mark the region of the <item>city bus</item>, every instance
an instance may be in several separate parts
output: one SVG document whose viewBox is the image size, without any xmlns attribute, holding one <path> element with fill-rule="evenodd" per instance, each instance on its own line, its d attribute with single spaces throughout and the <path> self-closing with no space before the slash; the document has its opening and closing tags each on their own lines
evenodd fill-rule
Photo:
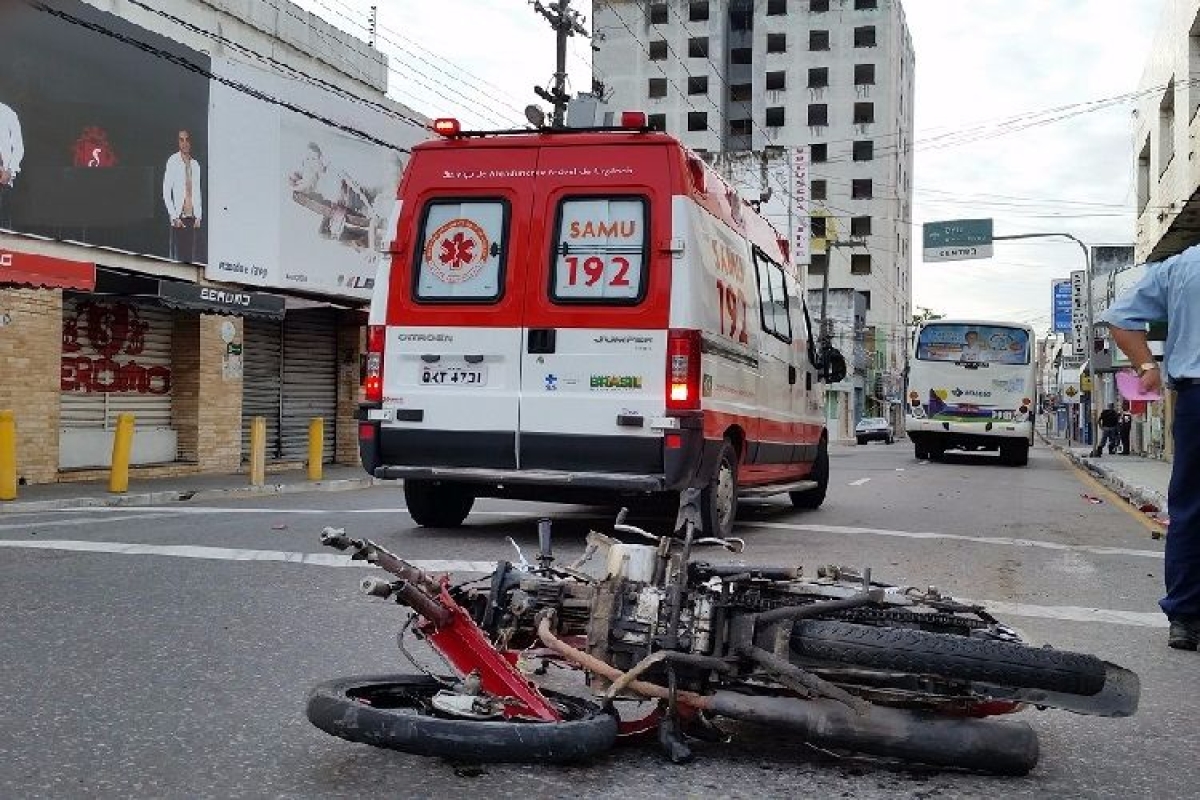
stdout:
<svg viewBox="0 0 1200 800">
<path fill-rule="evenodd" d="M 1026 466 L 1033 438 L 1036 397 L 1036 380 L 1033 353 L 1034 332 L 1030 326 L 1016 323 L 969 319 L 935 319 L 919 325 L 915 333 L 909 368 L 905 426 L 918 459 L 940 460 L 947 449 L 998 451 L 1003 464 Z"/>
</svg>

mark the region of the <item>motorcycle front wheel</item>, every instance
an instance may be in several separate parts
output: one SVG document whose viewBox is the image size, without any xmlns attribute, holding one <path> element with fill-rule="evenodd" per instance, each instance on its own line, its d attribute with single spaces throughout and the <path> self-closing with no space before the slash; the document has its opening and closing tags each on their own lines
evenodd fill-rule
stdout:
<svg viewBox="0 0 1200 800">
<path fill-rule="evenodd" d="M 312 724 L 330 734 L 349 741 L 415 754 L 469 762 L 575 762 L 589 759 L 608 751 L 616 741 L 618 722 L 616 716 L 583 699 L 542 690 L 564 717 L 560 722 L 505 720 L 478 720 L 441 715 L 433 709 L 432 698 L 445 685 L 428 675 L 397 675 L 342 677 L 319 684 L 308 695 L 306 714 Z"/>
</svg>

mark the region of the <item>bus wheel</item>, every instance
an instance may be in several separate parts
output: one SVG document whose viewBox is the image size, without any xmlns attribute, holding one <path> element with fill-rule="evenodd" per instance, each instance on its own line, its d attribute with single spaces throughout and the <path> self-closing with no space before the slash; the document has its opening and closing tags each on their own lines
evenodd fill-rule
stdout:
<svg viewBox="0 0 1200 800">
<path fill-rule="evenodd" d="M 1027 442 L 1023 440 L 1007 442 L 1000 445 L 1000 459 L 1002 463 L 1011 466 L 1026 466 L 1028 462 L 1029 447 Z"/>
<path fill-rule="evenodd" d="M 702 520 L 704 528 L 703 535 L 726 538 L 732 535 L 737 509 L 737 451 L 727 438 L 722 444 L 716 467 L 707 486 L 703 489 L 701 497 Z"/>
<path fill-rule="evenodd" d="M 929 460 L 930 454 L 928 450 L 921 444 L 914 444 L 914 455 L 917 460 Z"/>
</svg>

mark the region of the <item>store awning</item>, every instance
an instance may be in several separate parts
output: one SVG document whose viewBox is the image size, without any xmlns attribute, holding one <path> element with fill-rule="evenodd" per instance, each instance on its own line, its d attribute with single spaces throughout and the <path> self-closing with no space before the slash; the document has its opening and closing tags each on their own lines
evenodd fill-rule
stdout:
<svg viewBox="0 0 1200 800">
<path fill-rule="evenodd" d="M 96 279 L 96 264 L 79 262 L 47 256 L 0 249 L 0 285 L 10 285 L 35 288 L 59 288 L 85 290 L 93 290 Z"/>
<path fill-rule="evenodd" d="M 238 288 L 226 288 L 195 284 L 100 268 L 97 272 L 95 292 L 117 294 L 154 300 L 170 308 L 193 311 L 276 320 L 283 320 L 285 308 L 285 297 Z"/>
</svg>

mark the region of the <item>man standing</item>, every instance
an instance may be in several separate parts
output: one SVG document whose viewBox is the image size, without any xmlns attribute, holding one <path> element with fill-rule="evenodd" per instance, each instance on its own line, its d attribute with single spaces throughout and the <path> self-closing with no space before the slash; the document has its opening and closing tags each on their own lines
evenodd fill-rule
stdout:
<svg viewBox="0 0 1200 800">
<path fill-rule="evenodd" d="M 1113 404 L 1109 404 L 1099 415 L 1099 423 L 1102 433 L 1101 438 L 1091 454 L 1096 457 L 1100 456 L 1107 445 L 1109 454 L 1114 454 L 1119 444 L 1119 428 L 1120 420 Z"/>
<path fill-rule="evenodd" d="M 197 255 L 196 242 L 202 219 L 201 165 L 192 155 L 192 141 L 189 130 L 178 131 L 178 151 L 167 160 L 163 184 L 163 200 L 171 221 L 169 258 L 180 261 L 194 261 Z"/>
<path fill-rule="evenodd" d="M 1158 392 L 1163 384 L 1162 367 L 1166 367 L 1166 379 L 1175 392 L 1175 415 L 1173 426 L 1175 453 L 1168 493 L 1169 526 L 1165 550 L 1165 596 L 1159 604 L 1170 621 L 1168 644 L 1175 649 L 1196 650 L 1200 642 L 1200 246 L 1194 246 L 1159 263 L 1148 264 L 1144 277 L 1101 316 L 1111 326 L 1114 341 L 1137 368 L 1143 392 Z M 1166 319 L 1168 328 L 1163 365 L 1156 362 L 1148 346 L 1146 325 Z"/>
<path fill-rule="evenodd" d="M 1120 414 L 1119 425 L 1122 448 L 1122 454 L 1126 455 L 1130 454 L 1130 446 L 1132 423 L 1132 416 L 1127 403 Z"/>
<path fill-rule="evenodd" d="M 11 228 L 10 217 L 9 197 L 21 168 L 21 162 L 24 156 L 23 138 L 19 119 L 14 110 L 0 101 L 0 228 Z"/>
</svg>

